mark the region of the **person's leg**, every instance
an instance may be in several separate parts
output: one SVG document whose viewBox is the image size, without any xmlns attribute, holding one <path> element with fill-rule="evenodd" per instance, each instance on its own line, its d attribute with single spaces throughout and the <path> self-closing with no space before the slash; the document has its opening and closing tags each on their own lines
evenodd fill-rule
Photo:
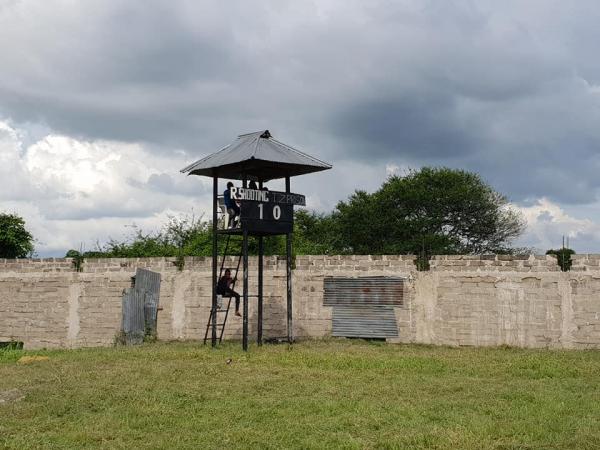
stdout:
<svg viewBox="0 0 600 450">
<path fill-rule="evenodd" d="M 240 206 L 236 201 L 234 204 L 234 208 L 235 216 L 237 220 L 237 225 L 239 225 L 239 223 L 241 212 Z"/>
<path fill-rule="evenodd" d="M 229 219 L 228 228 L 234 228 L 235 226 L 235 219 L 237 215 L 234 209 L 232 208 L 228 208 Z"/>
<path fill-rule="evenodd" d="M 236 306 L 235 313 L 237 316 L 241 316 L 240 312 L 239 314 L 240 300 L 240 296 L 237 292 L 233 291 L 232 291 L 235 298 L 236 303 L 235 304 Z"/>
<path fill-rule="evenodd" d="M 238 293 L 234 291 L 230 288 L 229 287 L 226 291 L 226 295 L 230 297 L 234 297 L 235 299 L 235 315 L 240 316 L 239 310 L 240 304 L 240 296 Z"/>
<path fill-rule="evenodd" d="M 236 228 L 238 225 L 240 213 L 240 209 L 236 205 L 236 208 L 228 208 L 229 220 L 229 228 Z"/>
</svg>

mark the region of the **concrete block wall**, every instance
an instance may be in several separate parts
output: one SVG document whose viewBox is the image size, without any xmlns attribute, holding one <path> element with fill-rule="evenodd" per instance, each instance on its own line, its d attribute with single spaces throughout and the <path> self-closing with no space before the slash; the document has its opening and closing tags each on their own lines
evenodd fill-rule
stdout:
<svg viewBox="0 0 600 450">
<path fill-rule="evenodd" d="M 40 348 L 105 346 L 114 344 L 121 327 L 121 304 L 123 290 L 130 287 L 137 266 L 161 273 L 160 311 L 157 331 L 160 339 L 203 339 L 210 312 L 211 298 L 211 258 L 190 257 L 184 259 L 184 267 L 181 271 L 175 266 L 176 258 L 105 258 L 84 260 L 81 272 L 76 272 L 71 259 L 0 260 L 0 341 L 22 340 L 28 348 Z M 265 337 L 286 336 L 286 281 L 285 258 L 267 257 L 264 261 L 265 276 L 263 285 L 264 303 L 264 315 L 263 328 Z M 311 304 L 304 308 L 301 302 L 296 305 L 299 337 L 311 336 L 317 330 L 321 335 L 325 334 L 323 320 L 315 318 Z M 233 315 L 233 303 L 224 338 L 241 339 L 243 321 Z M 249 258 L 249 293 L 257 293 L 257 258 Z M 256 334 L 256 297 L 249 300 L 250 333 Z M 226 261 L 225 267 L 235 267 L 237 259 L 231 258 Z M 241 279 L 235 288 L 241 292 Z M 307 311 L 308 317 L 302 317 L 301 311 Z"/>
<path fill-rule="evenodd" d="M 432 256 L 430 263 L 430 267 L 432 271 L 452 271 L 469 272 L 486 271 L 509 272 L 543 272 L 547 271 L 554 272 L 560 271 L 557 261 L 555 256 L 551 255 L 440 255 Z"/>
<path fill-rule="evenodd" d="M 430 271 L 416 272 L 413 256 L 391 255 L 375 256 L 364 255 L 296 256 L 292 281 L 294 304 L 294 334 L 299 338 L 329 336 L 332 330 L 332 308 L 323 306 L 323 279 L 327 276 L 351 277 L 389 275 L 406 277 L 404 305 L 395 309 L 400 337 L 395 341 L 448 345 L 545 347 L 556 348 L 600 348 L 600 255 L 575 255 L 571 272 L 561 272 L 554 256 L 452 255 L 432 257 Z M 175 258 L 94 259 L 84 261 L 81 272 L 75 272 L 71 259 L 0 260 L 0 340 L 22 340 L 28 348 L 101 346 L 112 345 L 121 327 L 121 300 L 123 290 L 131 285 L 131 277 L 138 266 L 160 272 L 162 276 L 158 333 L 160 339 L 202 339 L 209 316 L 211 299 L 211 258 L 185 258 L 183 270 L 177 270 Z M 285 258 L 268 256 L 265 260 L 264 293 L 264 337 L 281 337 L 286 335 L 286 291 Z M 231 315 L 224 337 L 240 339 L 242 320 Z M 249 293 L 257 294 L 257 258 L 249 258 Z M 256 334 L 256 298 L 250 298 L 249 305 L 251 340 Z M 236 266 L 233 257 L 225 265 Z M 241 279 L 236 289 L 241 292 Z"/>
<path fill-rule="evenodd" d="M 418 294 L 411 308 L 418 317 L 419 328 L 415 342 L 455 345 L 507 345 L 524 347 L 577 348 L 600 348 L 600 255 L 575 255 L 573 269 L 568 272 L 561 272 L 555 257 L 548 255 L 513 256 L 509 255 L 459 256 L 435 256 L 431 262 L 431 272 L 420 272 L 417 283 L 426 286 L 417 289 Z"/>
<path fill-rule="evenodd" d="M 293 273 L 293 296 L 295 308 L 295 312 L 300 312 L 295 320 L 297 325 L 300 329 L 295 329 L 295 333 L 299 336 L 310 336 L 319 337 L 331 335 L 332 329 L 332 307 L 323 306 L 324 292 L 323 278 L 327 276 L 346 277 L 377 276 L 400 276 L 413 279 L 412 274 L 416 273 L 414 261 L 416 257 L 412 255 L 322 255 L 314 256 L 296 256 L 296 268 Z M 409 281 L 404 297 L 406 302 L 404 306 L 396 309 L 396 317 L 401 335 L 411 335 L 414 327 L 410 307 L 410 299 L 413 290 Z"/>
<path fill-rule="evenodd" d="M 416 339 L 424 343 L 483 346 L 490 345 L 506 345 L 528 347 L 561 346 L 563 299 L 559 284 L 562 275 L 554 258 L 543 256 L 500 256 L 463 257 L 449 256 L 434 257 L 431 273 L 420 273 L 418 283 L 424 284 L 429 289 L 421 289 L 412 308 L 419 318 L 420 328 Z"/>
<path fill-rule="evenodd" d="M 130 284 L 130 276 L 121 274 L 78 274 L 66 272 L 39 272 L 27 271 L 23 273 L 7 272 L 0 272 L 0 341 L 16 340 L 25 342 L 28 348 L 102 346 L 109 345 L 113 343 L 121 322 L 121 304 L 122 290 Z"/>
</svg>

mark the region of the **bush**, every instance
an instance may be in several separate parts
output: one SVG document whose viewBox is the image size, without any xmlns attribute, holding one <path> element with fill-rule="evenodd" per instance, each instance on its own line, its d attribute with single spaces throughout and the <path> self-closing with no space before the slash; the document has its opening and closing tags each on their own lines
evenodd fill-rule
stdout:
<svg viewBox="0 0 600 450">
<path fill-rule="evenodd" d="M 546 255 L 554 255 L 557 257 L 558 263 L 562 271 L 569 271 L 572 265 L 572 261 L 571 256 L 576 253 L 573 249 L 567 248 L 561 248 L 559 249 L 551 249 L 546 252 Z"/>
</svg>

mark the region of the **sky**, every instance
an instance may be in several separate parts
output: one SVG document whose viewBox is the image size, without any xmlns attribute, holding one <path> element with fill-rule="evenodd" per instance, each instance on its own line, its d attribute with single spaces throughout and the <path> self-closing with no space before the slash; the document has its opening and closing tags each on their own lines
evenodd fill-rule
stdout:
<svg viewBox="0 0 600 450">
<path fill-rule="evenodd" d="M 70 248 L 91 250 L 110 239 L 124 239 L 137 229 L 157 231 L 169 216 L 209 217 L 211 179 L 181 174 L 178 170 L 232 142 L 238 134 L 269 129 L 274 137 L 333 165 L 333 170 L 292 179 L 292 191 L 306 194 L 308 208 L 327 213 L 357 189 L 375 191 L 388 176 L 424 166 L 445 166 L 477 172 L 522 212 L 529 226 L 515 244 L 543 250 L 561 245 L 563 234 L 578 253 L 600 252 L 600 26 L 600 2 L 565 0 L 492 1 L 406 0 L 230 1 L 0 0 L 0 211 L 21 214 L 34 235 L 38 257 L 61 256 Z"/>
</svg>

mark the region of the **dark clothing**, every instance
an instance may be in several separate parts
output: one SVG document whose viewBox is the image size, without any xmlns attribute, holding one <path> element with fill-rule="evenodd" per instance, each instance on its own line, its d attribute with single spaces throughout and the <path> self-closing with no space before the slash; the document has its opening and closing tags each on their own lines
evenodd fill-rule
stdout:
<svg viewBox="0 0 600 450">
<path fill-rule="evenodd" d="M 235 299 L 235 311 L 239 313 L 240 301 L 240 295 L 236 292 L 229 288 L 227 288 L 224 293 L 225 294 L 220 294 L 226 297 L 234 297 Z"/>
<path fill-rule="evenodd" d="M 226 276 L 222 276 L 219 280 L 217 284 L 217 288 L 216 290 L 218 295 L 224 295 L 225 291 L 228 289 L 230 284 L 232 280 L 231 278 L 227 278 Z"/>
<path fill-rule="evenodd" d="M 240 295 L 229 287 L 233 280 L 230 278 L 225 277 L 227 276 L 222 276 L 219 280 L 217 284 L 217 294 L 226 297 L 235 297 L 235 311 L 238 312 L 240 304 Z"/>
<path fill-rule="evenodd" d="M 240 214 L 240 209 L 238 205 L 236 203 L 231 197 L 230 189 L 229 188 L 224 191 L 223 197 L 224 195 L 224 203 L 227 209 L 229 209 L 233 210 L 236 216 Z"/>
</svg>

